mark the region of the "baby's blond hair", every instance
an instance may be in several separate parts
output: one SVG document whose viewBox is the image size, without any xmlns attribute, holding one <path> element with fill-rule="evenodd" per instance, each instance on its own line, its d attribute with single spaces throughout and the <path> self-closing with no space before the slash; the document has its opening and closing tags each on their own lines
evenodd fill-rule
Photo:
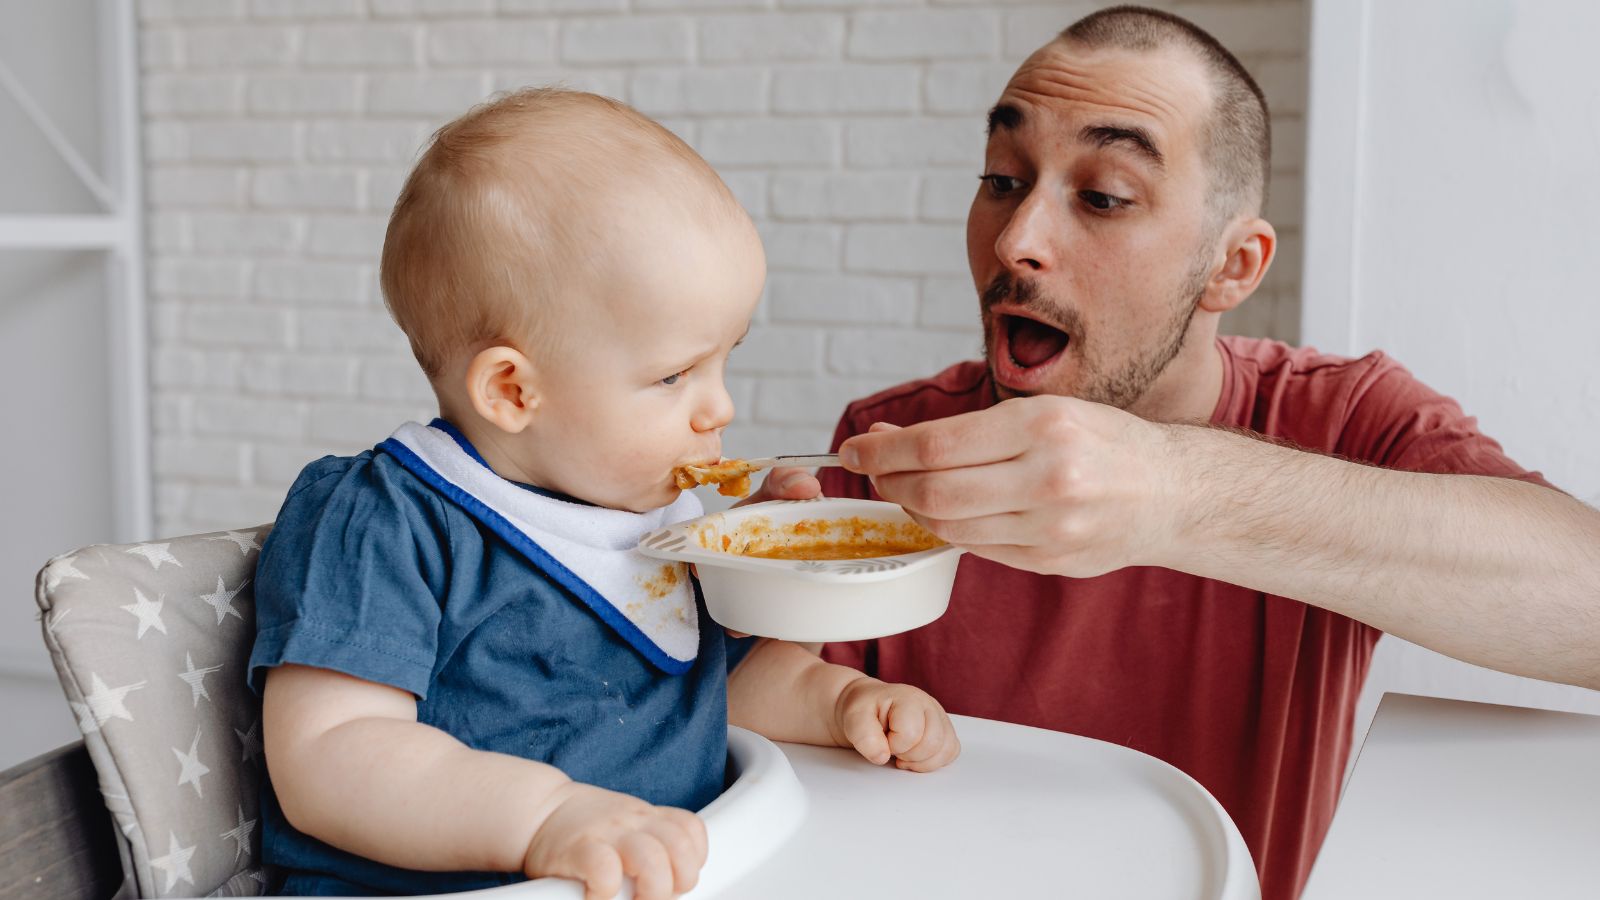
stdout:
<svg viewBox="0 0 1600 900">
<path fill-rule="evenodd" d="M 626 214 L 629 204 L 666 198 L 677 212 L 712 222 L 745 215 L 712 168 L 677 136 L 625 104 L 598 95 L 555 88 L 527 88 L 481 104 L 438 130 L 406 181 L 392 212 L 382 253 L 380 281 L 386 304 L 427 376 L 437 379 L 459 355 L 501 343 L 530 354 L 553 347 L 558 337 L 541 327 L 549 308 L 578 277 L 598 274 L 625 261 L 625 249 L 608 244 L 608 218 Z"/>
</svg>

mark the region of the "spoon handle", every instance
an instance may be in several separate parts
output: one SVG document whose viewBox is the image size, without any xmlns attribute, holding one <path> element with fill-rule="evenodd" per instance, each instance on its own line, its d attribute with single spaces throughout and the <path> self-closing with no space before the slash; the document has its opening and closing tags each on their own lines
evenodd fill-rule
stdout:
<svg viewBox="0 0 1600 900">
<path fill-rule="evenodd" d="M 813 455 L 780 455 L 772 458 L 772 466 L 819 467 L 839 466 L 839 459 L 837 454 L 815 454 Z"/>
</svg>

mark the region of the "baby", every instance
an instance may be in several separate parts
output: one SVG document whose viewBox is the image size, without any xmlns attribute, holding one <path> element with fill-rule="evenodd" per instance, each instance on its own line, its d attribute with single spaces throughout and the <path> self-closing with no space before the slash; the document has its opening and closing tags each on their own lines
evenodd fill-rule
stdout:
<svg viewBox="0 0 1600 900">
<path fill-rule="evenodd" d="M 781 641 L 732 640 L 707 617 L 689 573 L 632 551 L 642 534 L 700 514 L 698 501 L 673 483 L 677 466 L 715 461 L 734 409 L 723 379 L 728 356 L 746 332 L 764 283 L 764 254 L 752 223 L 711 168 L 677 137 L 621 103 L 577 92 L 527 89 L 479 107 L 438 131 L 405 185 L 390 220 L 380 268 L 384 297 L 439 399 L 432 425 L 407 424 L 371 452 L 314 461 L 294 483 L 261 556 L 256 582 L 258 633 L 249 665 L 250 685 L 263 696 L 269 783 L 264 793 L 263 854 L 287 872 L 287 894 L 425 893 L 466 890 L 551 874 L 584 881 L 589 898 L 609 897 L 630 877 L 641 900 L 666 897 L 693 888 L 708 851 L 698 811 L 725 788 L 726 729 L 730 721 L 778 740 L 853 747 L 870 762 L 927 772 L 952 762 L 960 748 L 946 713 L 922 690 L 879 682 Z"/>
</svg>

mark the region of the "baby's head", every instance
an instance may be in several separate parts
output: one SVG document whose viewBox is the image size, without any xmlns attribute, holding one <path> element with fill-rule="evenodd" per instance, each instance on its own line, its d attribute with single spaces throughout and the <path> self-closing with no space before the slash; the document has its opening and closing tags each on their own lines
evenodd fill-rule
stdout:
<svg viewBox="0 0 1600 900">
<path fill-rule="evenodd" d="M 746 332 L 765 279 L 765 258 L 753 224 L 709 165 L 672 133 L 623 104 L 587 93 L 537 88 L 488 102 L 440 129 L 406 182 L 390 220 L 382 256 L 381 281 L 386 303 L 435 389 L 442 415 L 464 430 L 499 474 L 611 508 L 641 511 L 670 503 L 677 493 L 670 474 L 679 465 L 717 459 L 734 408 L 723 381 L 728 353 Z"/>
</svg>

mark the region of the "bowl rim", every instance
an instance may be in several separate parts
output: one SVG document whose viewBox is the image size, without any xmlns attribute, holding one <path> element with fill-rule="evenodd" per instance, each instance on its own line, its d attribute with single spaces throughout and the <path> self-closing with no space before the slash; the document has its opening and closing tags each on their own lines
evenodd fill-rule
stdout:
<svg viewBox="0 0 1600 900">
<path fill-rule="evenodd" d="M 885 501 L 820 497 L 807 500 L 774 500 L 715 512 L 658 529 L 640 539 L 635 549 L 649 557 L 736 570 L 765 575 L 777 575 L 827 583 L 863 583 L 896 579 L 936 564 L 944 556 L 965 552 L 960 548 L 949 544 L 908 554 L 852 560 L 788 560 L 745 556 L 706 549 L 696 540 L 694 532 L 707 524 L 730 525 L 746 518 L 767 514 L 777 507 L 820 504 L 840 510 L 840 515 L 892 512 L 897 520 L 907 515 L 900 505 Z"/>
</svg>

